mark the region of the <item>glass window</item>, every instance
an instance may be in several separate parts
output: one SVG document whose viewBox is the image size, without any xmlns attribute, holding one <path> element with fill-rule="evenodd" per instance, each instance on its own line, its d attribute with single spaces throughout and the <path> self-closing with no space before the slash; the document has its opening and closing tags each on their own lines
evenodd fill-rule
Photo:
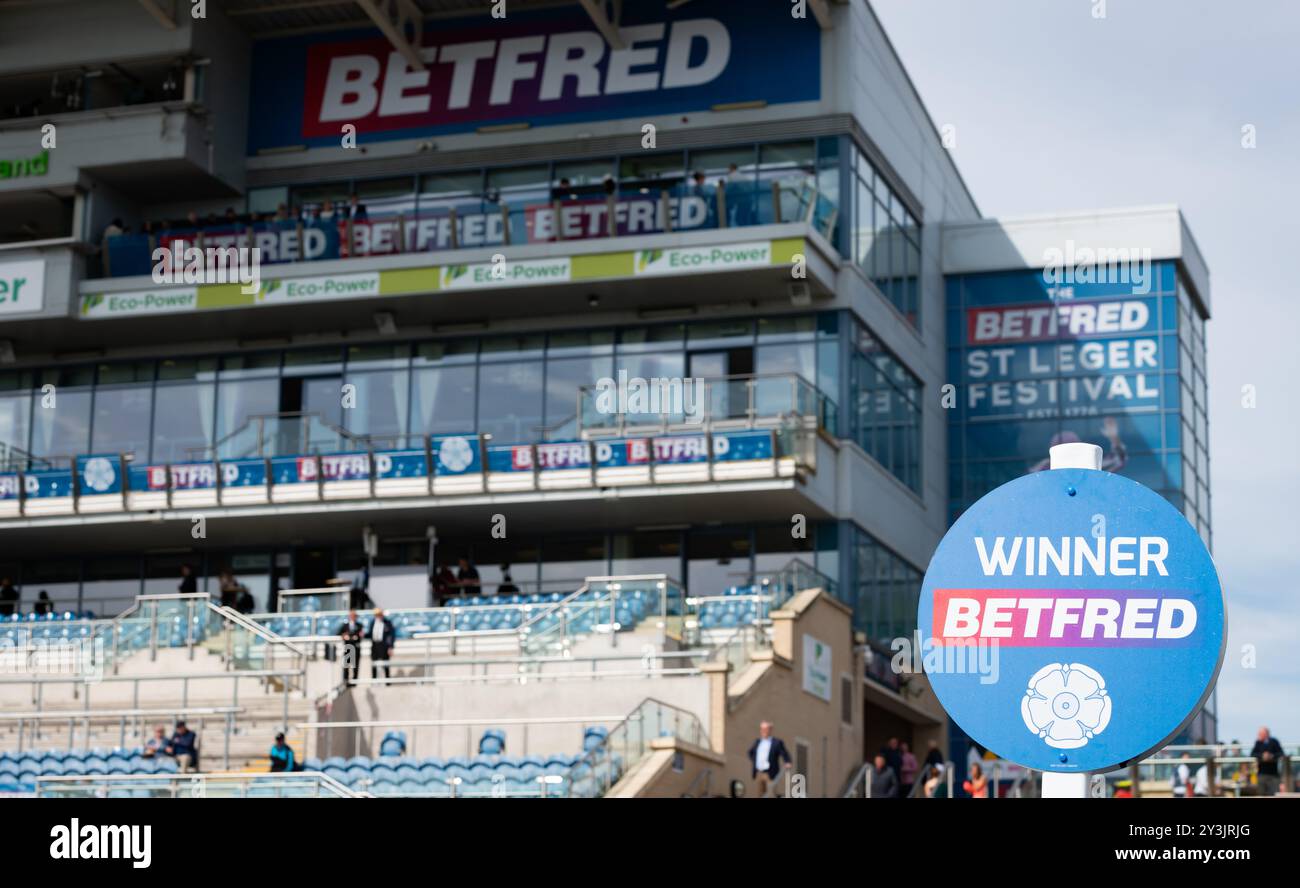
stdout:
<svg viewBox="0 0 1300 888">
<path fill-rule="evenodd" d="M 210 446 L 213 440 L 215 386 L 211 383 L 160 385 L 155 390 L 155 408 L 152 461 L 156 463 L 189 461 L 203 456 L 202 450 Z"/>
<path fill-rule="evenodd" d="M 52 393 L 54 398 L 50 399 L 38 392 L 33 410 L 31 452 L 35 457 L 69 457 L 88 452 L 90 428 L 91 394 L 89 388 L 67 390 L 59 388 Z"/>
<path fill-rule="evenodd" d="M 393 216 L 398 214 L 413 215 L 415 208 L 415 180 L 411 177 L 398 177 L 381 180 L 358 182 L 355 190 L 360 204 L 364 205 L 369 217 Z"/>
<path fill-rule="evenodd" d="M 611 574 L 616 575 L 650 574 L 663 573 L 680 582 L 682 533 L 676 530 L 665 530 L 615 534 L 612 538 L 612 557 Z"/>
<path fill-rule="evenodd" d="M 482 360 L 516 360 L 541 357 L 545 344 L 545 336 L 541 334 L 501 336 L 483 340 L 481 350 Z"/>
<path fill-rule="evenodd" d="M 480 366 L 478 401 L 478 430 L 480 434 L 492 434 L 496 444 L 535 441 L 542 429 L 542 379 L 533 364 L 524 362 L 486 363 Z"/>
<path fill-rule="evenodd" d="M 343 427 L 353 434 L 376 438 L 375 445 L 379 447 L 391 447 L 404 443 L 407 427 L 409 372 L 404 366 L 396 370 L 379 370 L 347 374 L 343 383 L 355 386 L 353 406 L 343 406 Z"/>
<path fill-rule="evenodd" d="M 742 175 L 750 180 L 754 177 L 757 161 L 755 146 L 746 145 L 741 147 L 698 150 L 690 152 L 689 165 L 691 172 L 702 172 L 710 180 L 737 175 Z"/>
<path fill-rule="evenodd" d="M 612 330 L 596 330 L 552 333 L 548 338 L 547 349 L 548 358 L 564 355 L 606 354 L 612 354 L 613 350 L 614 334 Z"/>
<path fill-rule="evenodd" d="M 751 544 L 749 531 L 745 529 L 721 529 L 717 530 L 691 530 L 688 534 L 687 548 L 688 556 L 687 584 L 689 593 L 698 596 L 722 595 L 729 587 L 746 584 L 751 576 Z"/>
<path fill-rule="evenodd" d="M 542 551 L 541 575 L 544 591 L 576 591 L 586 577 L 609 575 L 605 539 L 604 535 L 576 536 L 543 540 Z"/>
<path fill-rule="evenodd" d="M 217 363 L 216 358 L 206 358 L 197 360 L 185 359 L 164 359 L 158 362 L 158 377 L 159 381 L 192 379 L 211 380 L 215 378 Z"/>
<path fill-rule="evenodd" d="M 91 451 L 97 453 L 130 453 L 145 458 L 149 452 L 152 403 L 152 385 L 104 388 L 99 386 L 95 391 Z"/>
<path fill-rule="evenodd" d="M 596 187 L 602 187 L 606 178 L 615 176 L 615 164 L 612 158 L 562 163 L 555 163 L 552 182 L 558 188 L 563 186 L 565 182 L 576 189 Z"/>
<path fill-rule="evenodd" d="M 686 172 L 683 153 L 679 151 L 648 154 L 642 153 L 623 157 L 620 162 L 620 175 L 621 183 L 624 187 L 641 183 L 664 181 L 671 183 L 685 178 Z"/>
<path fill-rule="evenodd" d="M 342 369 L 342 356 L 339 348 L 325 348 L 321 349 L 302 349 L 285 352 L 283 376 L 301 376 L 332 373 L 339 373 Z"/>
<path fill-rule="evenodd" d="M 619 330 L 618 350 L 620 354 L 635 351 L 658 351 L 670 348 L 681 349 L 684 343 L 685 326 L 680 324 L 671 324 L 646 327 L 633 327 Z"/>
<path fill-rule="evenodd" d="M 222 379 L 245 377 L 274 375 L 278 372 L 282 355 L 278 352 L 257 353 L 233 355 L 222 358 L 220 371 Z"/>
<path fill-rule="evenodd" d="M 418 212 L 420 216 L 443 215 L 453 209 L 460 215 L 478 214 L 483 211 L 484 178 L 482 170 L 433 174 L 421 176 L 418 203 Z"/>
<path fill-rule="evenodd" d="M 411 390 L 411 433 L 421 435 L 464 434 L 475 432 L 475 386 L 476 368 L 472 365 L 453 366 L 419 369 L 413 372 Z"/>
<path fill-rule="evenodd" d="M 28 447 L 29 422 L 31 410 L 31 397 L 28 392 L 13 394 L 0 394 L 0 466 L 6 469 L 15 467 L 9 465 L 10 448 L 25 452 Z"/>
<path fill-rule="evenodd" d="M 240 380 L 222 380 L 218 386 L 217 409 L 217 439 L 219 443 L 246 425 L 250 417 L 277 413 L 279 409 L 280 380 L 275 378 Z M 256 435 L 251 433 L 249 437 L 229 441 L 218 455 L 224 458 L 246 455 L 251 452 L 248 448 L 256 446 Z"/>
<path fill-rule="evenodd" d="M 414 360 L 416 365 L 437 365 L 474 363 L 478 352 L 478 340 L 470 338 L 418 344 Z"/>
<path fill-rule="evenodd" d="M 594 386 L 603 378 L 613 378 L 613 355 L 591 357 L 555 358 L 546 361 L 546 398 L 544 422 L 547 440 L 568 440 L 577 437 L 577 410 L 579 391 L 582 387 Z"/>
</svg>

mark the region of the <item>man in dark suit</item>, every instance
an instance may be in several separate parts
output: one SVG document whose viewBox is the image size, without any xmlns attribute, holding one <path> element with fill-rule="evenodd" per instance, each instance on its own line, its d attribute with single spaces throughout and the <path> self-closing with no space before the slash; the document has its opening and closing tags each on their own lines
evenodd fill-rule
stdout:
<svg viewBox="0 0 1300 888">
<path fill-rule="evenodd" d="M 344 682 L 349 686 L 354 685 L 358 675 L 360 655 L 360 645 L 364 634 L 364 630 L 355 611 L 350 609 L 347 621 L 339 627 L 338 633 L 342 640 L 342 657 Z"/>
<path fill-rule="evenodd" d="M 783 742 L 772 735 L 773 724 L 765 721 L 760 724 L 759 735 L 748 752 L 752 767 L 752 776 L 756 783 L 758 798 L 767 797 L 769 789 L 776 781 L 782 769 L 782 760 L 787 771 L 791 766 L 791 758 Z"/>
<path fill-rule="evenodd" d="M 390 677 L 389 667 L 387 662 L 395 645 L 395 628 L 392 622 L 388 619 L 380 608 L 376 608 L 371 622 L 366 631 L 371 643 L 372 679 L 377 679 L 379 670 L 383 669 L 385 680 Z"/>
</svg>

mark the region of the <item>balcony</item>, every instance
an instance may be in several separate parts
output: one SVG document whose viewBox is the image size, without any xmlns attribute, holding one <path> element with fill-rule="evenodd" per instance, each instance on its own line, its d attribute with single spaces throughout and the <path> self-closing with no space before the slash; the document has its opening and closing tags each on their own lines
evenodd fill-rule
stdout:
<svg viewBox="0 0 1300 888">
<path fill-rule="evenodd" d="M 311 414 L 275 414 L 259 416 L 189 461 L 142 466 L 123 454 L 86 454 L 66 458 L 66 466 L 47 460 L 22 462 L 22 470 L 0 474 L 0 520 L 110 514 L 152 514 L 181 509 L 345 502 L 375 503 L 568 490 L 602 491 L 676 485 L 798 479 L 816 471 L 816 437 L 833 419 L 833 404 L 810 384 L 793 374 L 699 380 L 707 396 L 694 417 L 659 414 L 627 422 L 629 414 L 594 415 L 608 421 L 583 427 L 579 440 L 529 443 L 497 443 L 490 435 L 468 434 L 383 438 L 356 436 Z"/>
<path fill-rule="evenodd" d="M 150 275 L 153 249 L 179 241 L 201 248 L 259 248 L 262 264 L 305 263 L 355 258 L 437 253 L 466 249 L 578 242 L 634 236 L 804 223 L 829 239 L 838 215 L 832 196 L 819 191 L 815 175 L 801 174 L 781 179 L 714 185 L 680 183 L 632 187 L 601 195 L 566 193 L 556 189 L 551 200 L 513 199 L 507 195 L 491 194 L 471 199 L 422 201 L 410 196 L 408 211 L 371 213 L 362 205 L 352 208 L 327 202 L 298 211 L 283 207 L 276 213 L 238 215 L 201 224 L 179 223 L 148 224 L 143 231 L 106 237 L 103 252 L 105 277 Z"/>
</svg>

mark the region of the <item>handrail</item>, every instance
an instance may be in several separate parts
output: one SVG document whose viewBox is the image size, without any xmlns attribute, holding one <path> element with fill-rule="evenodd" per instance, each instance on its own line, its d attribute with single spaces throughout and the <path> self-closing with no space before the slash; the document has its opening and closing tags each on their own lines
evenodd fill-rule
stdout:
<svg viewBox="0 0 1300 888">
<path fill-rule="evenodd" d="M 211 774 L 200 772 L 185 774 L 76 775 L 59 775 L 37 776 L 34 785 L 39 796 L 41 783 L 89 784 L 121 782 L 165 782 L 190 785 L 227 784 L 244 787 L 259 784 L 265 786 L 281 781 L 288 782 L 313 782 L 327 788 L 336 795 L 347 798 L 373 798 L 371 794 L 353 790 L 328 775 L 318 771 L 296 772 L 243 772 L 235 774 Z"/>
<path fill-rule="evenodd" d="M 218 672 L 176 673 L 172 672 L 153 674 L 116 675 L 95 677 L 91 676 L 56 677 L 37 676 L 25 677 L 0 677 L 0 685 L 11 684 L 75 684 L 84 683 L 89 684 L 161 681 L 207 680 L 247 678 L 276 677 L 290 675 L 301 675 L 303 670 L 266 669 L 268 670 L 240 670 L 236 676 L 228 671 Z"/>
<path fill-rule="evenodd" d="M 391 719 L 358 721 L 308 722 L 295 723 L 293 727 L 308 730 L 326 730 L 340 728 L 419 727 L 472 727 L 481 725 L 506 726 L 565 724 L 583 724 L 617 722 L 625 716 L 604 714 L 583 716 L 527 717 L 481 717 L 470 719 Z"/>
<path fill-rule="evenodd" d="M 868 772 L 873 766 L 873 762 L 869 760 L 862 764 L 848 781 L 843 792 L 841 794 L 841 798 L 854 798 L 858 797 L 858 790 L 860 786 L 865 787 L 865 782 Z M 866 798 L 870 795 L 865 789 L 862 793 L 862 797 Z"/>
<path fill-rule="evenodd" d="M 695 713 L 651 697 L 647 697 L 643 700 L 602 738 L 600 743 L 582 755 L 566 773 L 565 781 L 571 795 L 574 780 L 573 776 L 581 767 L 593 770 L 602 758 L 610 759 L 611 739 L 621 732 L 625 734 L 629 732 L 631 723 L 640 718 L 643 710 L 649 705 L 654 705 L 673 712 L 678 717 L 684 716 L 696 727 L 696 734 L 702 745 L 708 745 L 702 722 Z"/>
<path fill-rule="evenodd" d="M 228 606 L 220 606 L 213 604 L 209 600 L 208 607 L 226 619 L 246 629 L 261 638 L 269 644 L 278 644 L 300 657 L 307 658 L 307 653 L 295 644 L 284 637 L 272 632 L 241 613 Z"/>
<path fill-rule="evenodd" d="M 182 707 L 112 709 L 98 710 L 55 710 L 43 712 L 0 712 L 0 721 L 60 721 L 72 719 L 79 720 L 102 718 L 117 718 L 147 716 L 188 715 L 215 715 L 236 714 L 244 711 L 244 707 Z"/>
</svg>

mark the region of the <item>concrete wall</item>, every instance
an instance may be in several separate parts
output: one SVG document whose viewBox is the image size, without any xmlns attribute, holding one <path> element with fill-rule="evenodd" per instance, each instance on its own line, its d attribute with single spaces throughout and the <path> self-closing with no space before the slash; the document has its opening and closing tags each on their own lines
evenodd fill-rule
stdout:
<svg viewBox="0 0 1300 888">
<path fill-rule="evenodd" d="M 774 722 L 774 735 L 782 739 L 793 757 L 797 757 L 797 745 L 805 745 L 808 752 L 805 792 L 808 797 L 838 796 L 845 782 L 861 764 L 863 749 L 862 662 L 854 650 L 849 608 L 819 590 L 810 590 L 800 594 L 774 615 L 773 654 L 739 675 L 714 674 L 714 695 L 709 730 L 711 749 L 725 758 L 722 774 L 713 774 L 712 785 L 721 793 L 735 779 L 746 783 L 748 797 L 756 793 L 747 752 L 757 737 L 760 721 Z M 805 635 L 830 646 L 831 701 L 827 701 L 803 688 Z M 851 724 L 841 721 L 842 690 L 841 676 L 849 676 Z M 725 698 L 718 692 L 725 687 Z"/>
<path fill-rule="evenodd" d="M 704 676 L 679 676 L 663 678 L 637 678 L 617 677 L 506 684 L 424 684 L 401 686 L 364 686 L 345 692 L 336 702 L 326 721 L 467 720 L 473 724 L 453 727 L 394 727 L 407 733 L 408 756 L 464 756 L 476 754 L 478 741 L 486 729 L 499 726 L 507 735 L 506 751 L 510 755 L 572 753 L 581 751 L 583 728 L 591 724 L 612 728 L 648 697 L 694 713 L 704 722 L 707 716 L 709 679 Z M 317 732 L 319 736 L 334 735 L 333 747 L 322 741 L 310 747 L 312 755 L 378 755 L 380 741 L 389 728 L 339 729 Z M 500 724 L 503 719 L 556 719 L 561 718 L 581 719 L 577 722 L 525 726 Z"/>
</svg>

